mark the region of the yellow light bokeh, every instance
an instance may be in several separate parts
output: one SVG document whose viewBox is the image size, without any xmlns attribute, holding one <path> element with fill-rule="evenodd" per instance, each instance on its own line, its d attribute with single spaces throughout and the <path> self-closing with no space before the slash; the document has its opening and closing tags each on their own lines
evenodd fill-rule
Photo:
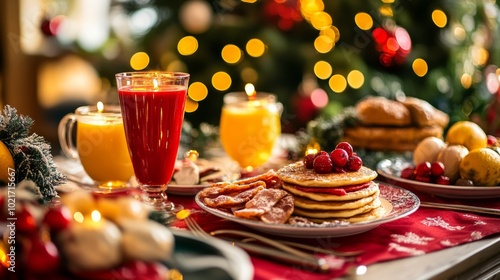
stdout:
<svg viewBox="0 0 500 280">
<path fill-rule="evenodd" d="M 315 63 L 314 68 L 314 74 L 319 78 L 325 80 L 331 76 L 332 72 L 332 67 L 328 62 L 324 61 L 319 61 Z"/>
<path fill-rule="evenodd" d="M 363 73 L 358 70 L 352 70 L 347 76 L 347 81 L 350 87 L 354 89 L 358 89 L 362 87 L 364 83 L 365 79 Z"/>
<path fill-rule="evenodd" d="M 224 46 L 221 52 L 222 59 L 227 63 L 231 64 L 235 64 L 239 62 L 242 57 L 242 52 L 240 48 L 235 45 L 231 44 L 226 44 L 228 45 Z"/>
<path fill-rule="evenodd" d="M 469 89 L 471 87 L 472 83 L 472 78 L 470 74 L 464 73 L 461 77 L 460 82 L 461 80 L 461 84 L 465 89 Z"/>
<path fill-rule="evenodd" d="M 246 83 L 257 83 L 258 77 L 258 72 L 253 68 L 249 67 L 245 67 L 241 72 L 241 79 Z"/>
<path fill-rule="evenodd" d="M 228 73 L 221 71 L 219 71 L 212 76 L 212 81 L 211 79 L 212 85 L 213 87 L 218 90 L 221 91 L 227 90 L 231 85 L 232 81 L 230 76 Z"/>
<path fill-rule="evenodd" d="M 444 28 L 447 24 L 447 17 L 445 13 L 441 10 L 437 9 L 433 11 L 431 17 L 432 15 L 432 20 L 436 26 L 437 26 L 440 28 Z"/>
<path fill-rule="evenodd" d="M 428 71 L 428 66 L 426 61 L 420 58 L 418 58 L 414 60 L 412 64 L 412 68 L 414 72 L 417 76 L 422 77 L 426 75 Z"/>
<path fill-rule="evenodd" d="M 321 30 L 326 29 L 332 26 L 332 20 L 331 16 L 327 13 L 322 11 L 320 12 L 315 12 L 311 18 L 311 23 L 314 28 L 318 30 Z"/>
<path fill-rule="evenodd" d="M 362 12 L 355 14 L 355 22 L 358 27 L 362 30 L 368 30 L 372 28 L 373 26 L 373 20 L 371 16 L 367 13 Z"/>
<path fill-rule="evenodd" d="M 189 86 L 188 91 L 188 96 L 194 101 L 199 101 L 203 100 L 207 97 L 208 93 L 208 89 L 207 89 L 206 85 L 200 82 L 194 82 Z"/>
<path fill-rule="evenodd" d="M 305 20 L 310 21 L 312 17 L 315 13 L 320 12 L 324 10 L 324 2 L 321 0 L 304 0 L 300 1 L 300 7 L 301 13 Z"/>
<path fill-rule="evenodd" d="M 134 54 L 133 54 L 131 58 L 130 59 L 130 65 L 132 69 L 137 70 L 142 70 L 147 67 L 150 61 L 150 59 L 147 53 L 143 52 L 138 52 Z"/>
<path fill-rule="evenodd" d="M 339 74 L 334 74 L 329 80 L 329 86 L 334 92 L 339 93 L 343 92 L 346 88 L 347 86 L 347 82 L 344 76 L 343 76 Z"/>
<path fill-rule="evenodd" d="M 263 55 L 266 49 L 266 47 L 263 41 L 259 39 L 255 38 L 253 38 L 248 41 L 246 45 L 246 50 L 249 55 L 253 57 L 259 57 Z"/>
<path fill-rule="evenodd" d="M 335 43 L 331 38 L 325 35 L 320 35 L 315 39 L 314 44 L 315 49 L 320 53 L 326 53 L 330 51 L 334 47 Z"/>
<path fill-rule="evenodd" d="M 198 109 L 199 105 L 198 102 L 191 100 L 193 99 L 187 98 L 186 100 L 185 107 L 185 111 L 186 113 L 190 113 L 194 112 Z"/>
<path fill-rule="evenodd" d="M 186 36 L 179 40 L 179 41 L 177 45 L 177 49 L 180 54 L 186 56 L 194 54 L 197 51 L 198 47 L 198 42 L 196 38 L 192 36 Z"/>
<path fill-rule="evenodd" d="M 391 17 L 393 16 L 393 12 L 392 8 L 388 5 L 384 5 L 379 8 L 379 12 L 382 16 Z"/>
</svg>

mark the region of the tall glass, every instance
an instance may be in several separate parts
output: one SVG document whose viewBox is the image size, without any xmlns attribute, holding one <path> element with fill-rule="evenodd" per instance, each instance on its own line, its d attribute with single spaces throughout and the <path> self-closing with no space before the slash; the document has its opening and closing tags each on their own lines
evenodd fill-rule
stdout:
<svg viewBox="0 0 500 280">
<path fill-rule="evenodd" d="M 190 75 L 186 73 L 174 72 L 127 72 L 115 74 L 128 148 L 136 177 L 143 194 L 141 199 L 153 206 L 156 211 L 175 212 L 181 210 L 182 206 L 167 201 L 166 188 L 172 177 L 179 146 L 189 79 Z"/>
<path fill-rule="evenodd" d="M 277 102 L 275 94 L 258 92 L 255 97 L 250 100 L 248 96 L 245 92 L 233 92 L 225 95 L 221 114 L 220 127 L 220 138 L 223 148 L 230 158 L 237 162 L 242 170 L 242 175 L 256 173 L 256 169 L 266 163 L 272 155 L 275 144 L 281 133 L 280 117 L 282 109 L 282 104 Z"/>
</svg>

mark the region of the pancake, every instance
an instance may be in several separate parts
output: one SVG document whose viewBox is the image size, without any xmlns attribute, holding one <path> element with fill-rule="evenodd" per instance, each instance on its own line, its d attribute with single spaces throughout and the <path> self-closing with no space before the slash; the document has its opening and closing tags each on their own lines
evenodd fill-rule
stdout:
<svg viewBox="0 0 500 280">
<path fill-rule="evenodd" d="M 283 182 L 282 188 L 286 190 L 291 193 L 295 196 L 299 196 L 307 198 L 312 200 L 319 201 L 348 201 L 355 200 L 367 197 L 373 195 L 379 191 L 378 184 L 374 182 L 371 182 L 369 187 L 367 188 L 348 193 L 344 195 L 338 195 L 322 193 L 305 192 L 300 190 L 296 188 L 292 185 Z"/>
<path fill-rule="evenodd" d="M 281 168 L 277 171 L 277 175 L 281 180 L 283 182 L 309 187 L 337 187 L 361 184 L 374 180 L 379 175 L 375 171 L 363 166 L 359 170 L 354 172 L 318 174 L 312 169 L 306 169 L 302 161 L 298 161 Z"/>
<path fill-rule="evenodd" d="M 369 212 L 381 206 L 381 202 L 378 197 L 371 202 L 360 207 L 355 209 L 337 210 L 314 210 L 301 208 L 296 205 L 293 214 L 305 217 L 322 219 L 329 218 L 348 218 Z"/>
<path fill-rule="evenodd" d="M 378 189 L 375 193 L 369 196 L 354 200 L 346 201 L 317 201 L 298 196 L 293 196 L 294 200 L 295 206 L 303 209 L 314 210 L 341 210 L 354 209 L 359 208 L 374 201 L 379 195 Z"/>
<path fill-rule="evenodd" d="M 341 222 L 356 223 L 372 221 L 382 217 L 386 214 L 386 211 L 384 207 L 380 206 L 368 212 L 350 217 L 346 218 L 338 219 L 339 218 L 331 219 L 321 219 L 307 218 L 312 222 L 318 223 L 331 222 L 336 222 L 334 223 Z"/>
</svg>

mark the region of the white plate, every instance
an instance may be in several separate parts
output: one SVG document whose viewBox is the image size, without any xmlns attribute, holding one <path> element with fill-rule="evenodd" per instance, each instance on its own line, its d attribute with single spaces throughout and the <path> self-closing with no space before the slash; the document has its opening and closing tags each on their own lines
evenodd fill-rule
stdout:
<svg viewBox="0 0 500 280">
<path fill-rule="evenodd" d="M 401 172 L 404 168 L 414 165 L 409 159 L 407 159 L 400 157 L 395 157 L 380 161 L 377 165 L 377 171 L 381 176 L 385 177 L 387 181 L 398 186 L 410 189 L 410 190 L 423 192 L 443 197 L 467 199 L 476 199 L 495 198 L 500 197 L 500 186 L 470 186 L 443 185 L 421 182 L 413 180 L 404 179 L 400 177 Z"/>
<path fill-rule="evenodd" d="M 338 237 L 358 234 L 372 229 L 382 224 L 402 218 L 416 211 L 420 205 L 420 201 L 416 195 L 405 189 L 385 183 L 379 182 L 380 194 L 383 206 L 386 210 L 386 214 L 382 217 L 372 221 L 351 224 L 345 223 L 307 224 L 301 225 L 293 224 L 267 224 L 260 221 L 250 220 L 236 217 L 230 213 L 209 207 L 200 200 L 197 194 L 195 198 L 196 203 L 203 209 L 208 212 L 219 217 L 241 224 L 262 232 L 280 236 L 305 238 L 328 237 Z"/>
<path fill-rule="evenodd" d="M 219 256 L 226 260 L 229 266 L 233 270 L 234 280 L 249 280 L 253 279 L 254 271 L 249 255 L 243 250 L 224 241 L 213 238 L 209 240 L 196 237 L 186 231 L 176 230 L 172 230 L 175 238 L 175 248 L 173 253 L 178 262 L 182 262 L 189 267 L 189 261 L 198 256 L 201 257 L 206 257 L 207 255 L 212 255 Z M 208 279 L 212 276 L 208 274 L 209 270 L 204 269 L 198 272 L 181 271 L 184 275 L 184 279 Z"/>
</svg>

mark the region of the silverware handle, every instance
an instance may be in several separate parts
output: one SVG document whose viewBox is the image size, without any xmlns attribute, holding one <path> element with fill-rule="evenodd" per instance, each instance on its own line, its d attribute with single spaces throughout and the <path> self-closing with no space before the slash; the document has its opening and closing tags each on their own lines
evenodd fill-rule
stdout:
<svg viewBox="0 0 500 280">
<path fill-rule="evenodd" d="M 500 210 L 497 209 L 481 207 L 465 205 L 453 204 L 448 204 L 429 202 L 421 202 L 419 205 L 423 207 L 434 208 L 451 210 L 464 211 L 484 214 L 495 215 L 500 216 Z"/>
</svg>

